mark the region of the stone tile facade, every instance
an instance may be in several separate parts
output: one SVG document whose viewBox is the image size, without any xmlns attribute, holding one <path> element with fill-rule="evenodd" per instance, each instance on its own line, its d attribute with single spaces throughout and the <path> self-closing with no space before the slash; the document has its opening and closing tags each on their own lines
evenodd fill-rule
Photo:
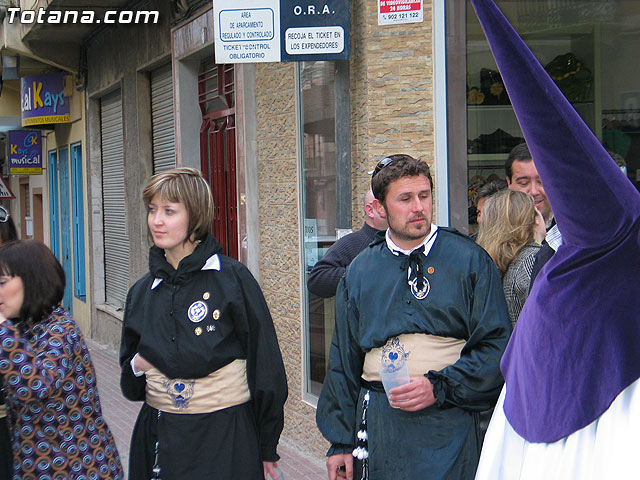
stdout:
<svg viewBox="0 0 640 480">
<path fill-rule="evenodd" d="M 285 363 L 289 385 L 289 399 L 286 406 L 284 437 L 320 459 L 326 451 L 326 445 L 315 425 L 315 409 L 303 400 L 303 343 L 302 330 L 303 326 L 301 268 L 299 210 L 298 164 L 296 140 L 296 112 L 295 67 L 293 63 L 257 64 L 256 73 L 257 139 L 258 163 L 260 250 L 261 254 L 260 267 L 261 286 L 272 313 Z"/>
<path fill-rule="evenodd" d="M 362 199 L 369 186 L 370 178 L 367 174 L 383 156 L 395 153 L 407 153 L 432 165 L 434 160 L 433 93 L 432 32 L 432 11 L 431 2 L 424 2 L 424 22 L 400 25 L 377 25 L 377 0 L 355 0 L 352 4 L 351 84 L 350 99 L 351 103 L 353 219 L 353 226 L 362 223 Z"/>
</svg>

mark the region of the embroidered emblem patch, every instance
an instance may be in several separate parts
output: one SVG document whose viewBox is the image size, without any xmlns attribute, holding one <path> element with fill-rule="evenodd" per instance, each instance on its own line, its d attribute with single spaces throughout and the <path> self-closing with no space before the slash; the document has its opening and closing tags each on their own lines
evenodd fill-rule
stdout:
<svg viewBox="0 0 640 480">
<path fill-rule="evenodd" d="M 195 323 L 201 322 L 206 316 L 208 312 L 208 308 L 205 302 L 200 301 L 196 301 L 189 306 L 188 312 L 188 316 L 189 320 Z"/>
<path fill-rule="evenodd" d="M 220 311 L 219 309 L 215 309 L 213 312 L 212 316 L 214 320 L 218 320 L 220 317 Z"/>
<path fill-rule="evenodd" d="M 430 285 L 427 279 L 423 277 L 424 283 L 423 288 L 419 290 L 417 286 L 417 279 L 413 279 L 413 280 L 409 282 L 411 292 L 415 298 L 420 300 L 426 298 L 430 290 Z"/>
<path fill-rule="evenodd" d="M 403 343 L 401 345 L 398 337 L 394 337 L 387 340 L 387 342 L 382 349 L 381 358 L 381 366 L 384 371 L 389 373 L 394 372 L 403 367 L 410 353 L 405 351 Z"/>
<path fill-rule="evenodd" d="M 182 410 L 189 408 L 189 402 L 193 395 L 195 381 L 172 380 L 168 380 L 163 383 L 166 391 L 171 397 L 175 408 Z"/>
</svg>

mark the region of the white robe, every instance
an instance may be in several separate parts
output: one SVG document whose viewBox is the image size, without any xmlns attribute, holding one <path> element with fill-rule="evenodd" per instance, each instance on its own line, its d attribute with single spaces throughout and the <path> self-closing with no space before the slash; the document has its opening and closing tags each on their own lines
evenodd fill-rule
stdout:
<svg viewBox="0 0 640 480">
<path fill-rule="evenodd" d="M 476 480 L 620 480 L 640 477 L 639 463 L 640 459 L 640 381 L 639 379 L 618 395 L 611 405 L 601 416 L 585 427 L 562 439 L 552 443 L 530 443 L 516 433 L 507 420 L 503 408 L 506 386 L 503 389 L 497 404 L 484 441 L 479 465 L 476 475 Z"/>
</svg>

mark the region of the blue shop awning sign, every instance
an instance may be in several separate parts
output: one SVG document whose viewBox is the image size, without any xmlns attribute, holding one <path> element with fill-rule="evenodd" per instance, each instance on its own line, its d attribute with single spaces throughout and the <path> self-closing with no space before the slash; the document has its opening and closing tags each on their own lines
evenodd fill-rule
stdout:
<svg viewBox="0 0 640 480">
<path fill-rule="evenodd" d="M 214 2 L 215 56 L 217 63 L 246 63 L 291 61 L 346 60 L 350 55 L 350 2 L 345 0 L 217 0 Z"/>
<path fill-rule="evenodd" d="M 42 174 L 42 139 L 40 131 L 15 130 L 9 132 L 9 173 L 12 175 L 37 175 Z"/>
<path fill-rule="evenodd" d="M 47 124 L 70 123 L 70 108 L 69 97 L 65 95 L 64 80 L 67 73 L 57 72 L 21 77 L 21 105 L 22 127 Z"/>
</svg>

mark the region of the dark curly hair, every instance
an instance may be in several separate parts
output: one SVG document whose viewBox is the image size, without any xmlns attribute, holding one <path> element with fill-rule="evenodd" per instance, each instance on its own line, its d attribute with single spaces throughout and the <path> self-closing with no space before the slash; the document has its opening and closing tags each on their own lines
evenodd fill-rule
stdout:
<svg viewBox="0 0 640 480">
<path fill-rule="evenodd" d="M 409 177 L 414 177 L 422 175 L 428 179 L 431 188 L 433 191 L 433 183 L 429 167 L 424 161 L 420 161 L 406 154 L 396 154 L 386 157 L 381 162 L 387 160 L 386 164 L 383 168 L 376 167 L 377 172 L 373 174 L 371 182 L 373 194 L 384 206 L 386 196 L 390 183 L 400 178 Z"/>
<path fill-rule="evenodd" d="M 0 244 L 0 276 L 18 277 L 22 280 L 24 291 L 24 299 L 18 320 L 29 325 L 35 324 L 47 317 L 60 303 L 64 295 L 65 281 L 64 270 L 49 248 L 39 241 L 33 240 L 19 240 Z"/>
</svg>

